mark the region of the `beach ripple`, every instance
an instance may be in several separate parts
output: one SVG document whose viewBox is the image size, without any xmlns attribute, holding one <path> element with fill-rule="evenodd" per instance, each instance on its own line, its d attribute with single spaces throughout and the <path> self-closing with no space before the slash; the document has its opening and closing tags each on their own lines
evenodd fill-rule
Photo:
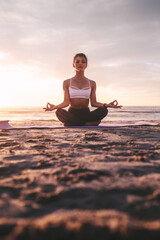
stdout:
<svg viewBox="0 0 160 240">
<path fill-rule="evenodd" d="M 70 239 L 81 240 L 90 239 L 95 240 L 100 239 L 137 240 L 141 239 L 150 240 L 160 240 L 160 234 L 160 134 L 160 130 L 159 126 L 147 126 L 100 129 L 56 129 L 6 130 L 1 132 L 0 145 L 0 239 L 3 240 L 61 240 Z"/>
</svg>

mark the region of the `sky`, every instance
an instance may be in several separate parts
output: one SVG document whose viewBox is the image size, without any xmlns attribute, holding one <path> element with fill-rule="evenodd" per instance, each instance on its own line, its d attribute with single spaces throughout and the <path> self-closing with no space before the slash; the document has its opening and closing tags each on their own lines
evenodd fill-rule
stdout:
<svg viewBox="0 0 160 240">
<path fill-rule="evenodd" d="M 97 101 L 107 103 L 116 99 L 122 106 L 160 106 L 160 13 L 160 0 L 26 0 L 0 0 L 0 107 L 9 106 L 45 106 L 47 101 L 59 105 L 63 100 L 63 95 L 62 84 L 64 80 L 73 77 L 75 74 L 72 64 L 73 56 L 77 53 L 82 52 L 86 54 L 88 58 L 88 67 L 85 74 L 88 78 L 96 81 L 97 87 Z"/>
</svg>

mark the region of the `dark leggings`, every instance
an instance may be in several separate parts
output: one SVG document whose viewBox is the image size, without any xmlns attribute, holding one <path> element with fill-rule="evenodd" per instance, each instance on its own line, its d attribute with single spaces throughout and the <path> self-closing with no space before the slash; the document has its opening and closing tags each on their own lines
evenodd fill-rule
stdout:
<svg viewBox="0 0 160 240">
<path fill-rule="evenodd" d="M 93 125 L 99 125 L 94 122 L 99 122 L 107 115 L 108 111 L 106 107 L 104 106 L 105 107 L 100 107 L 94 110 L 95 111 L 90 111 L 89 108 L 77 109 L 70 107 L 68 111 L 67 111 L 63 109 L 59 109 L 56 111 L 56 115 L 59 120 L 66 126 L 82 126 L 86 125 L 87 122 L 90 122 L 92 126 L 92 121 L 93 123 Z"/>
</svg>

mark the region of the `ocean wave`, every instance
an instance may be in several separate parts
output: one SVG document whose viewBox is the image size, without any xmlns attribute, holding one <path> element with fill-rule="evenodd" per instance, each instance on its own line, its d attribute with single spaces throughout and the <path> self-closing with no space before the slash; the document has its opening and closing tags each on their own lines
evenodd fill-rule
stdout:
<svg viewBox="0 0 160 240">
<path fill-rule="evenodd" d="M 146 113 L 160 113 L 159 109 L 158 111 L 156 110 L 157 111 L 151 110 L 146 110 L 148 111 L 144 110 L 123 110 L 119 112 L 121 113 L 125 112 L 123 113 L 141 113 L 139 114 Z"/>
</svg>

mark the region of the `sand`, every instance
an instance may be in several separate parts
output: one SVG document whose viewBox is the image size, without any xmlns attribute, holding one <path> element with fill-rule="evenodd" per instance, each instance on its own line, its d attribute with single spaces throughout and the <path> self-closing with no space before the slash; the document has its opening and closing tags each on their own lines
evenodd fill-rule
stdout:
<svg viewBox="0 0 160 240">
<path fill-rule="evenodd" d="M 155 240 L 160 240 L 160 125 L 156 126 L 144 126 L 102 129 L 64 129 L 0 130 L 0 240 L 64 240 L 66 239 L 87 240 L 115 239 L 120 240 L 136 239 Z"/>
</svg>

